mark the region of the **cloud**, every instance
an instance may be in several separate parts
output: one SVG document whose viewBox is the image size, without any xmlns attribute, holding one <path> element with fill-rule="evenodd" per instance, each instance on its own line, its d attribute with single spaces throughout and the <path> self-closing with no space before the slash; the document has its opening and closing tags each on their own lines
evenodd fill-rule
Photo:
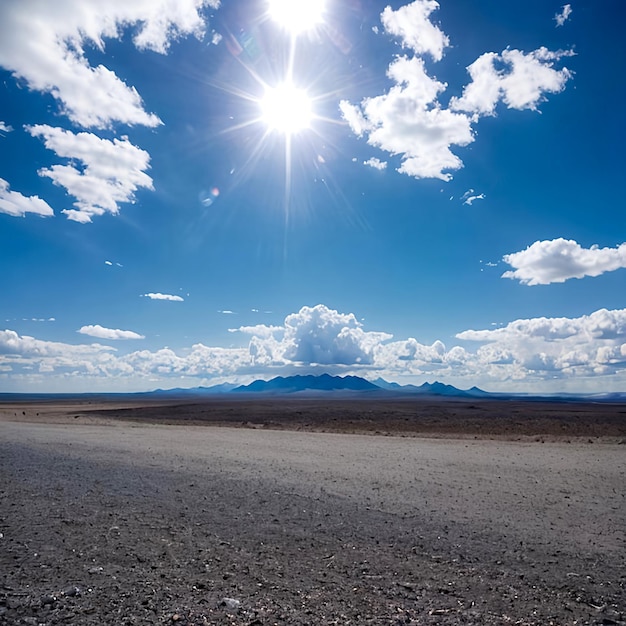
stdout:
<svg viewBox="0 0 626 626">
<path fill-rule="evenodd" d="M 364 164 L 369 166 L 380 171 L 381 171 L 385 170 L 387 166 L 387 162 L 381 161 L 377 158 L 373 157 L 363 162 L 365 163 Z"/>
<path fill-rule="evenodd" d="M 30 89 L 50 94 L 60 103 L 62 110 L 72 122 L 84 127 L 106 128 L 114 122 L 155 126 L 161 122 L 156 115 L 146 112 L 141 99 L 135 88 L 126 84 L 112 71 L 103 65 L 91 66 L 84 52 L 85 46 L 93 46 L 102 52 L 105 38 L 118 38 L 130 26 L 136 26 L 134 42 L 138 49 L 166 53 L 171 39 L 190 34 L 201 36 L 205 23 L 199 11 L 204 6 L 218 7 L 218 0 L 134 0 L 130 2 L 102 2 L 98 0 L 58 0 L 53 3 L 30 0 L 4 0 L 0 5 L 0 65 L 17 77 L 24 80 Z"/>
<path fill-rule="evenodd" d="M 440 29 L 429 20 L 430 13 L 439 8 L 439 4 L 433 0 L 416 0 L 410 4 L 401 7 L 395 11 L 388 5 L 381 15 L 381 20 L 387 33 L 397 36 L 401 39 L 402 46 L 410 48 L 417 54 L 430 54 L 435 61 L 441 60 L 444 48 L 449 45 L 449 39 Z"/>
<path fill-rule="evenodd" d="M 558 377 L 606 375 L 618 373 L 626 364 L 626 309 L 612 310 L 601 309 L 591 314 L 575 318 L 534 318 L 517 320 L 497 329 L 489 330 L 470 330 L 457 334 L 457 338 L 468 341 L 481 342 L 486 344 L 477 351 L 477 360 L 486 366 L 497 365 L 511 376 L 531 379 L 534 374 L 549 375 Z"/>
<path fill-rule="evenodd" d="M 77 332 L 83 334 L 103 339 L 114 340 L 144 339 L 145 336 L 132 331 L 106 328 L 99 325 L 87 325 L 80 328 Z"/>
<path fill-rule="evenodd" d="M 144 171 L 149 168 L 149 154 L 130 143 L 127 139 L 106 140 L 86 132 L 74 133 L 70 131 L 45 125 L 26 126 L 27 131 L 34 137 L 42 137 L 46 147 L 62 157 L 67 158 L 70 162 L 64 165 L 57 165 L 39 170 L 41 176 L 49 177 L 54 183 L 65 188 L 69 194 L 78 199 L 74 204 L 77 209 L 63 210 L 69 219 L 83 223 L 91 222 L 93 217 L 109 212 L 116 215 L 119 210 L 119 203 L 132 201 L 138 188 L 153 189 L 152 180 Z M 82 168 L 75 165 L 75 161 L 79 161 L 83 164 Z"/>
<path fill-rule="evenodd" d="M 546 99 L 544 93 L 559 93 L 565 88 L 566 82 L 574 75 L 567 67 L 559 70 L 553 69 L 553 63 L 565 57 L 574 55 L 573 51 L 549 51 L 545 46 L 526 54 L 520 50 L 508 49 L 499 54 L 490 52 L 482 55 L 467 68 L 472 80 L 464 89 L 461 98 L 451 98 L 450 108 L 457 111 L 464 111 L 478 115 L 495 115 L 495 108 L 499 101 L 503 101 L 509 108 L 520 110 L 526 109 L 537 110 L 538 105 Z"/>
<path fill-rule="evenodd" d="M 8 133 L 13 131 L 13 128 L 9 125 L 2 121 L 0 121 L 0 133 Z"/>
<path fill-rule="evenodd" d="M 595 277 L 607 272 L 614 271 L 626 267 L 626 242 L 614 248 L 599 248 L 596 244 L 589 248 L 583 248 L 576 241 L 559 238 L 554 240 L 536 241 L 524 250 L 503 256 L 503 260 L 516 269 L 504 272 L 502 277 L 519 280 L 523 284 L 531 286 L 555 283 L 562 283 L 572 278 Z"/>
<path fill-rule="evenodd" d="M 475 194 L 474 189 L 470 189 L 461 196 L 461 200 L 463 200 L 463 204 L 471 206 L 475 200 L 480 200 L 485 199 L 486 195 L 483 193 L 479 194 Z"/>
<path fill-rule="evenodd" d="M 185 301 L 181 296 L 158 293 L 149 293 L 143 294 L 143 297 L 147 297 L 153 300 L 179 301 Z"/>
<path fill-rule="evenodd" d="M 543 47 L 527 54 L 518 50 L 508 49 L 499 54 L 491 52 L 482 55 L 467 68 L 472 80 L 464 89 L 461 97 L 452 97 L 447 108 L 439 100 L 448 85 L 428 75 L 421 55 L 429 54 L 436 62 L 442 59 L 444 49 L 449 45 L 448 37 L 430 21 L 430 15 L 439 5 L 433 0 L 417 0 L 395 11 L 388 6 L 380 16 L 386 33 L 399 37 L 402 47 L 413 51 L 413 56 L 397 56 L 389 66 L 386 74 L 395 83 L 386 93 L 364 99 L 356 105 L 344 100 L 338 104 L 343 118 L 358 137 L 366 137 L 367 143 L 393 155 L 400 156 L 401 163 L 397 171 L 416 178 L 437 178 L 449 182 L 453 172 L 463 167 L 463 162 L 450 148 L 467 146 L 475 140 L 473 125 L 481 115 L 494 115 L 497 103 L 503 101 L 509 108 L 536 110 L 547 94 L 561 92 L 573 73 L 566 68 L 554 69 L 553 65 L 563 57 L 574 55 L 571 51 L 551 51 Z"/>
<path fill-rule="evenodd" d="M 385 94 L 371 98 L 365 98 L 358 107 L 342 100 L 340 107 L 344 118 L 357 135 L 367 134 L 367 143 L 395 155 L 401 155 L 402 162 L 397 171 L 418 178 L 438 178 L 446 181 L 451 179 L 451 175 L 445 171 L 462 168 L 462 161 L 449 150 L 451 145 L 466 146 L 474 140 L 469 117 L 441 107 L 437 101 L 437 96 L 446 86 L 427 75 L 421 58 L 400 56 L 388 68 L 388 76 L 397 84 Z"/>
<path fill-rule="evenodd" d="M 535 318 L 514 320 L 500 327 L 483 330 L 464 330 L 455 337 L 466 344 L 447 347 L 440 339 L 427 346 L 413 337 L 396 340 L 387 332 L 365 330 L 354 314 L 340 312 L 320 304 L 288 315 L 281 326 L 244 326 L 230 331 L 250 335 L 248 347 L 226 348 L 198 344 L 176 351 L 169 348 L 134 351 L 123 355 L 112 347 L 95 344 L 77 345 L 40 340 L 8 330 L 0 331 L 0 367 L 4 373 L 0 381 L 10 385 L 20 378 L 36 374 L 58 381 L 84 380 L 88 385 L 124 385 L 131 381 L 138 389 L 153 386 L 155 380 L 189 384 L 206 384 L 215 379 L 238 381 L 304 372 L 313 373 L 353 374 L 374 378 L 447 381 L 460 386 L 479 385 L 506 390 L 561 391 L 569 385 L 572 390 L 581 391 L 583 383 L 596 392 L 600 384 L 621 390 L 626 382 L 626 310 L 601 310 L 576 318 Z M 111 333 L 129 332 L 101 329 Z"/>
<path fill-rule="evenodd" d="M 12 216 L 25 216 L 26 213 L 33 213 L 45 217 L 53 216 L 55 211 L 43 200 L 37 196 L 25 196 L 18 192 L 10 190 L 9 183 L 0 177 L 0 213 L 5 213 Z"/>
<path fill-rule="evenodd" d="M 558 13 L 553 17 L 556 22 L 556 27 L 560 27 L 564 25 L 564 24 L 570 17 L 572 13 L 572 8 L 570 3 L 563 5 L 561 13 Z"/>
</svg>

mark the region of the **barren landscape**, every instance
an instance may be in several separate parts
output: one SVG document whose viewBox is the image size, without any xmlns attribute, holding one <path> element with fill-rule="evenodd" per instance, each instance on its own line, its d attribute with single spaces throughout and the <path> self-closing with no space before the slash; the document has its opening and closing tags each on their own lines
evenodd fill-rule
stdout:
<svg viewBox="0 0 626 626">
<path fill-rule="evenodd" d="M 485 401 L 268 399 L 251 399 L 173 403 L 80 401 L 0 404 L 0 624 L 226 624 L 249 625 L 292 624 L 626 624 L 626 409 L 623 405 Z"/>
</svg>

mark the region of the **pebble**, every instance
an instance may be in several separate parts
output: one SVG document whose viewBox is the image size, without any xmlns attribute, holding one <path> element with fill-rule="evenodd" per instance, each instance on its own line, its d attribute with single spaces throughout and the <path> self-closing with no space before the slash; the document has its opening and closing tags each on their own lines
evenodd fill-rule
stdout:
<svg viewBox="0 0 626 626">
<path fill-rule="evenodd" d="M 224 599 L 223 597 L 221 604 L 227 608 L 227 609 L 234 610 L 239 609 L 241 605 L 240 601 L 236 599 L 225 597 Z"/>
</svg>

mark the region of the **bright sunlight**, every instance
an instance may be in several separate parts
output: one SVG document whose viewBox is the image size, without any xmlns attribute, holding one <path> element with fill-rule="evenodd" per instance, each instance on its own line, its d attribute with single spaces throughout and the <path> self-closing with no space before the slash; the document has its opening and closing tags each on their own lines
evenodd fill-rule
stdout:
<svg viewBox="0 0 626 626">
<path fill-rule="evenodd" d="M 313 27 L 321 22 L 325 6 L 325 0 L 269 0 L 268 5 L 268 13 L 270 17 L 286 29 L 294 36 Z"/>
<path fill-rule="evenodd" d="M 311 100 L 304 90 L 296 87 L 290 83 L 284 83 L 273 88 L 267 88 L 264 96 L 260 101 L 262 114 L 261 119 L 270 129 L 278 131 L 288 135 L 293 135 L 309 127 L 313 116 L 312 111 Z"/>
</svg>

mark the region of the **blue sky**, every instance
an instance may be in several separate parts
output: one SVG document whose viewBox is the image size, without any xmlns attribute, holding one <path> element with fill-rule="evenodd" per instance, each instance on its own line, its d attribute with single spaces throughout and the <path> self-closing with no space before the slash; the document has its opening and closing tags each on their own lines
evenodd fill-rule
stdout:
<svg viewBox="0 0 626 626">
<path fill-rule="evenodd" d="M 414 2 L 218 0 L 118 0 L 7 0 L 0 5 L 0 265 L 0 391 L 129 391 L 217 384 L 299 373 L 351 374 L 408 383 L 439 380 L 464 388 L 474 385 L 493 391 L 550 392 L 600 392 L 626 389 L 626 221 L 623 216 L 624 142 L 623 5 L 619 0 L 559 2 L 418 0 Z"/>
</svg>

